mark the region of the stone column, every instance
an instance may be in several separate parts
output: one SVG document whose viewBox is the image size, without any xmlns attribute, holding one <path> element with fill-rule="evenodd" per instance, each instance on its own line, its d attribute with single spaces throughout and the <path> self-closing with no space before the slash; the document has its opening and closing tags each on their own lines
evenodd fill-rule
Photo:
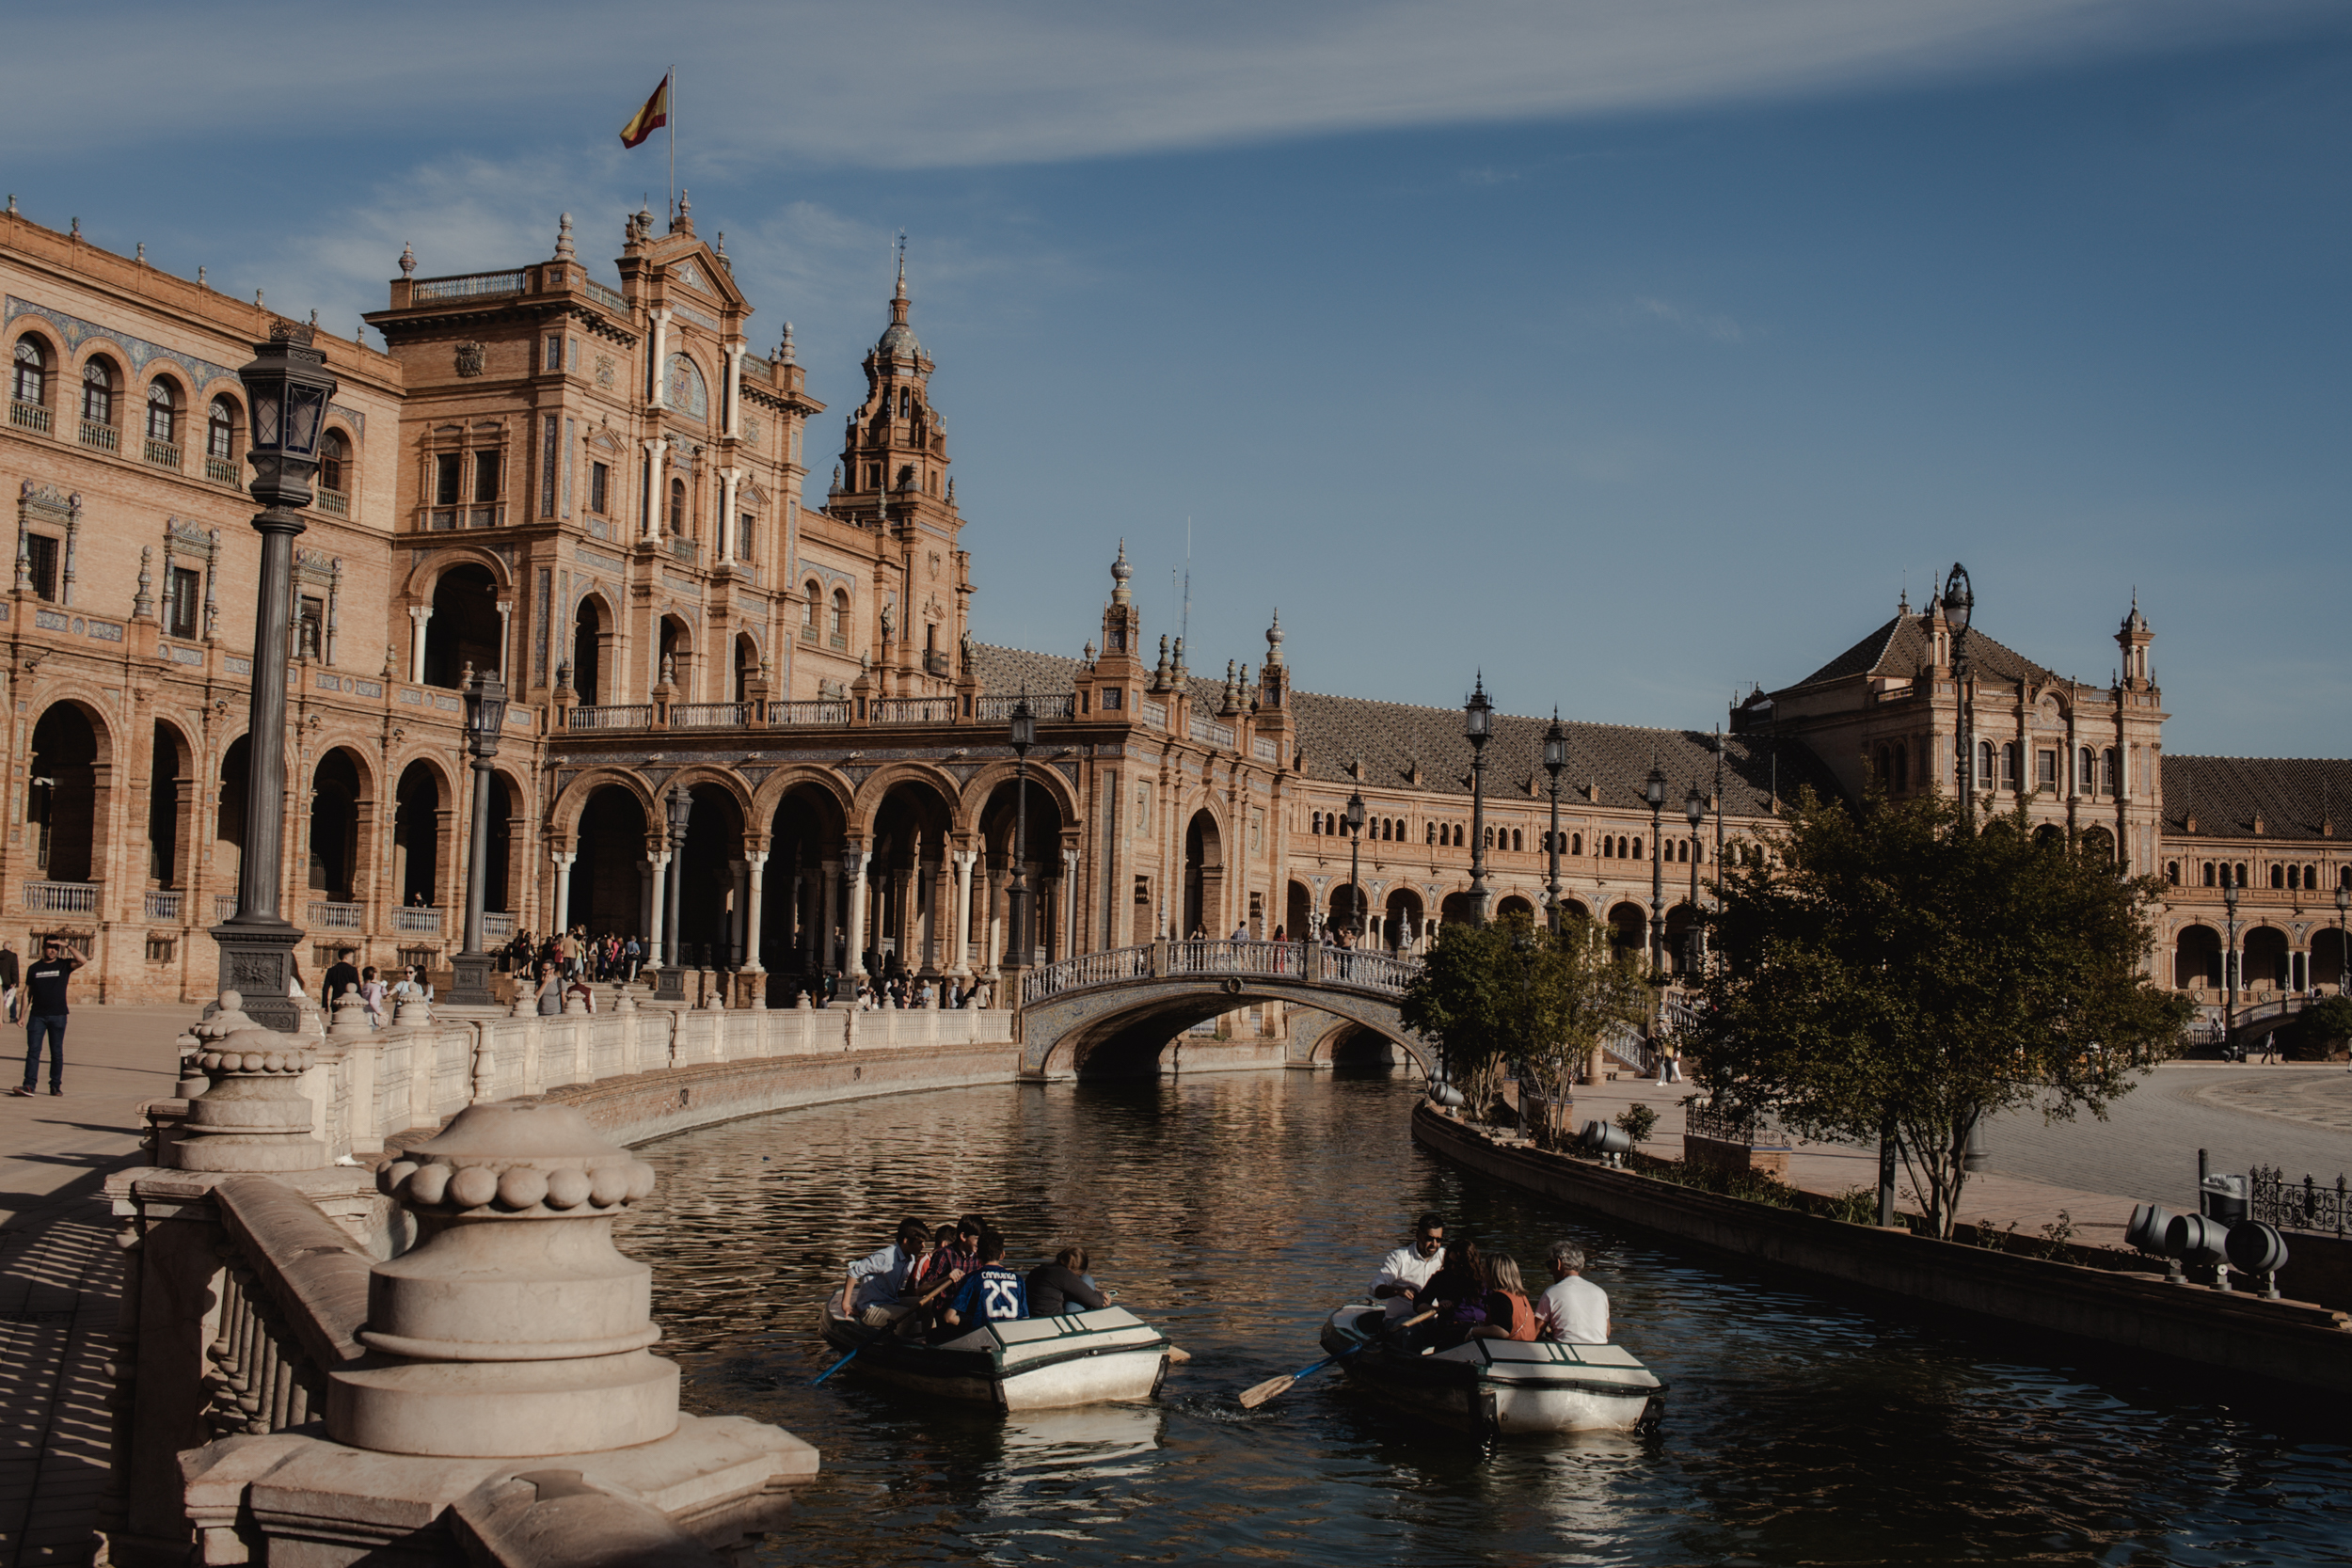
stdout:
<svg viewBox="0 0 2352 1568">
<path fill-rule="evenodd" d="M 646 404 L 650 409 L 661 409 L 667 407 L 665 376 L 668 353 L 668 328 L 672 312 L 667 307 L 657 307 L 648 310 L 652 327 L 649 360 L 650 383 Z"/>
<path fill-rule="evenodd" d="M 496 603 L 501 624 L 498 673 L 504 676 L 510 675 L 513 669 L 511 655 L 511 618 L 514 606 L 513 600 L 507 599 Z M 520 684 L 509 679 L 510 689 Z"/>
<path fill-rule="evenodd" d="M 409 679 L 412 684 L 422 684 L 424 680 L 426 655 L 426 629 L 433 613 L 431 606 L 410 607 L 407 613 L 412 622 L 412 641 L 409 663 Z"/>
<path fill-rule="evenodd" d="M 571 869 L 578 853 L 572 850 L 557 850 L 550 853 L 556 867 L 553 908 L 550 918 L 542 923 L 551 931 L 568 928 L 568 903 Z"/>
<path fill-rule="evenodd" d="M 984 973 L 993 979 L 1000 970 L 1004 931 L 1003 917 L 998 909 L 999 894 L 999 873 L 992 866 L 985 870 L 983 880 L 983 941 L 985 960 Z"/>
<path fill-rule="evenodd" d="M 971 927 L 973 870 L 979 854 L 975 850 L 963 849 L 951 851 L 956 883 L 953 923 L 950 935 L 948 974 L 961 981 L 972 977 L 970 932 Z"/>
<path fill-rule="evenodd" d="M 725 351 L 725 368 L 723 423 L 722 434 L 725 438 L 740 438 L 740 370 L 745 345 L 738 343 L 728 346 Z"/>
<path fill-rule="evenodd" d="M 748 871 L 745 919 L 745 955 L 743 968 L 754 973 L 763 972 L 760 957 L 762 933 L 762 909 L 764 891 L 764 867 L 770 852 L 764 849 L 747 851 L 745 863 Z"/>
<path fill-rule="evenodd" d="M 1077 954 L 1078 886 L 1077 866 L 1081 853 L 1073 847 L 1063 850 L 1062 897 L 1064 913 L 1059 931 L 1059 958 L 1074 958 Z"/>
<path fill-rule="evenodd" d="M 746 952 L 745 941 L 747 934 L 747 896 L 749 867 L 747 859 L 729 862 L 731 877 L 731 907 L 727 928 L 728 957 Z M 723 963 L 713 963 L 712 969 L 723 967 Z"/>
<path fill-rule="evenodd" d="M 663 932 L 666 928 L 666 897 L 668 876 L 672 856 L 666 847 L 652 858 L 651 909 L 643 966 L 648 969 L 661 967 L 664 962 Z"/>
<path fill-rule="evenodd" d="M 667 444 L 660 438 L 643 442 L 646 455 L 646 483 L 644 510 L 641 522 L 641 540 L 652 540 L 659 536 L 662 529 L 666 504 L 666 478 Z"/>
<path fill-rule="evenodd" d="M 732 466 L 719 469 L 721 481 L 721 513 L 714 541 L 715 553 L 714 565 L 718 560 L 734 561 L 742 557 L 741 544 L 737 535 L 737 494 L 742 469 Z"/>
<path fill-rule="evenodd" d="M 829 861 L 822 867 L 821 916 L 811 942 L 811 951 L 816 957 L 815 970 L 820 973 L 834 964 L 832 947 L 840 914 L 840 867 Z"/>
<path fill-rule="evenodd" d="M 866 847 L 852 843 L 845 848 L 842 871 L 849 883 L 843 974 L 851 980 L 865 976 L 864 959 L 867 897 L 867 866 L 871 852 Z"/>
</svg>

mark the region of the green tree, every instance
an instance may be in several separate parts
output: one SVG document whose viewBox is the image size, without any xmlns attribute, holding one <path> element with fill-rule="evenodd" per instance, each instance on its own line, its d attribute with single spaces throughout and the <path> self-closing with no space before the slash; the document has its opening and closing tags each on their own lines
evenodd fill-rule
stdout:
<svg viewBox="0 0 2352 1568">
<path fill-rule="evenodd" d="M 1517 915 L 1484 926 L 1443 925 L 1400 1005 L 1406 1025 L 1442 1044 L 1449 1068 L 1480 1113 L 1490 1103 L 1503 1066 L 1516 1061 L 1523 1075 L 1554 1104 L 1565 1104 L 1586 1056 L 1609 1031 L 1645 1018 L 1648 994 L 1632 957 L 1613 956 L 1605 930 L 1581 919 L 1566 919 L 1557 934 Z M 1540 1138 L 1555 1143 L 1565 1129 L 1549 1117 L 1531 1119 Z"/>
<path fill-rule="evenodd" d="M 2134 879 L 2014 813 L 1970 832 L 1951 800 L 1895 803 L 1876 796 L 1852 810 L 1806 796 L 1785 814 L 1784 831 L 1762 864 L 1727 871 L 1709 924 L 1716 962 L 1705 984 L 1696 1075 L 1721 1106 L 1735 1113 L 1771 1113 L 1800 1133 L 1870 1140 L 1893 1130 L 1934 1234 L 1950 1235 L 1965 1179 L 1963 1158 L 1971 1129 L 1995 1111 L 2033 1102 L 2052 1120 L 2096 1115 L 2173 1046 L 2191 1008 L 2140 973 L 2154 934 L 2148 911 L 2160 895 L 2154 879 Z"/>
<path fill-rule="evenodd" d="M 2290 1050 L 2297 1059 L 2324 1060 L 2337 1044 L 2352 1037 L 2352 997 L 2338 995 L 2312 1003 L 2297 1017 L 2288 1032 Z"/>
</svg>

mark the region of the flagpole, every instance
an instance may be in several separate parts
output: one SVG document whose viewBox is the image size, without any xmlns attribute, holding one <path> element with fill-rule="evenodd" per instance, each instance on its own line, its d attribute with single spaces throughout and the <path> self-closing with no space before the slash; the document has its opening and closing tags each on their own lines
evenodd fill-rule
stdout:
<svg viewBox="0 0 2352 1568">
<path fill-rule="evenodd" d="M 677 93 L 674 62 L 668 69 L 669 96 L 669 114 L 665 117 L 669 135 L 669 194 L 670 218 L 674 223 L 676 215 L 675 146 L 675 121 L 677 114 Z"/>
</svg>

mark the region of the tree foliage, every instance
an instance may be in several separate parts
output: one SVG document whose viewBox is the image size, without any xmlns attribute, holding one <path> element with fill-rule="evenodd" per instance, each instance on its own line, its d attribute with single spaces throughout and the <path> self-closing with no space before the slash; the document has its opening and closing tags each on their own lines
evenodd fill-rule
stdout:
<svg viewBox="0 0 2352 1568">
<path fill-rule="evenodd" d="M 1480 1111 L 1489 1104 L 1502 1067 L 1510 1062 L 1554 1104 L 1565 1104 L 1585 1057 L 1610 1031 L 1644 1018 L 1649 997 L 1633 958 L 1613 956 L 1606 929 L 1582 919 L 1565 918 L 1557 933 L 1516 914 L 1483 927 L 1461 924 L 1443 925 L 1400 1005 L 1405 1024 L 1442 1045 L 1449 1068 Z M 1559 1130 L 1550 1117 L 1534 1118 L 1539 1135 L 1550 1140 Z"/>
<path fill-rule="evenodd" d="M 1698 1080 L 1730 1112 L 1769 1113 L 1804 1134 L 1871 1140 L 1893 1129 L 1935 1234 L 1950 1235 L 1965 1177 L 1963 1158 L 1971 1129 L 1994 1111 L 2031 1102 L 2059 1120 L 2087 1109 L 2097 1117 L 2155 1060 L 2171 1053 L 2190 1007 L 2142 974 L 2159 888 L 2032 826 L 2021 810 L 1970 832 L 1949 800 L 1897 803 L 1874 796 L 1853 810 L 1805 796 L 1785 815 L 1783 835 L 1761 865 L 1727 870 L 1708 921 L 1715 956 L 1696 1040 Z"/>
<path fill-rule="evenodd" d="M 2288 1032 L 2291 1052 L 2299 1059 L 2324 1060 L 2337 1044 L 2352 1037 L 2352 998 L 2341 995 L 2324 998 L 2308 1006 L 2297 1017 Z"/>
</svg>

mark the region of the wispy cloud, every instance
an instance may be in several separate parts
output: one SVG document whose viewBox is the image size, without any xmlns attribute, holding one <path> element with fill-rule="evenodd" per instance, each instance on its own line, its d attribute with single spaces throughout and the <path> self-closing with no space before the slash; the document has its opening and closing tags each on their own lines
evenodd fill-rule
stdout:
<svg viewBox="0 0 2352 1568">
<path fill-rule="evenodd" d="M 1655 296 L 1639 296 L 1632 303 L 1631 311 L 1638 319 L 1661 323 L 1691 335 L 1727 344 L 1743 342 L 1752 335 L 1751 329 L 1728 315 L 1695 310 Z"/>
<path fill-rule="evenodd" d="M 2089 55 L 2192 46 L 2214 38 L 2342 24 L 2342 7 L 2312 0 L 1487 0 L 1484 3 L 1203 0 L 1178 7 L 1107 7 L 1073 0 L 899 0 L 886 10 L 811 0 L 705 0 L 662 9 L 660 38 L 711 40 L 679 60 L 679 144 L 689 158 L 727 166 L 782 157 L 831 165 L 926 167 L 1088 159 L 1372 129 L 1635 112 L 1895 84 Z M 416 126 L 480 125 L 487 136 L 562 128 L 603 147 L 660 70 L 638 0 L 488 8 L 449 0 L 413 0 L 390 24 L 380 8 L 248 5 L 235 29 L 201 8 L 172 5 L 61 8 L 11 18 L 11 39 L 22 59 L 72 57 L 103 28 L 113 96 L 107 116 L 90 119 L 74 72 L 34 72 L 13 84 L 12 140 L 18 152 L 72 150 L 191 131 L 188 84 L 247 80 L 255 37 L 269 38 L 272 71 L 332 111 L 339 131 L 414 135 Z M 222 91 L 200 105 L 206 132 L 284 126 L 284 104 L 270 95 Z"/>
</svg>

